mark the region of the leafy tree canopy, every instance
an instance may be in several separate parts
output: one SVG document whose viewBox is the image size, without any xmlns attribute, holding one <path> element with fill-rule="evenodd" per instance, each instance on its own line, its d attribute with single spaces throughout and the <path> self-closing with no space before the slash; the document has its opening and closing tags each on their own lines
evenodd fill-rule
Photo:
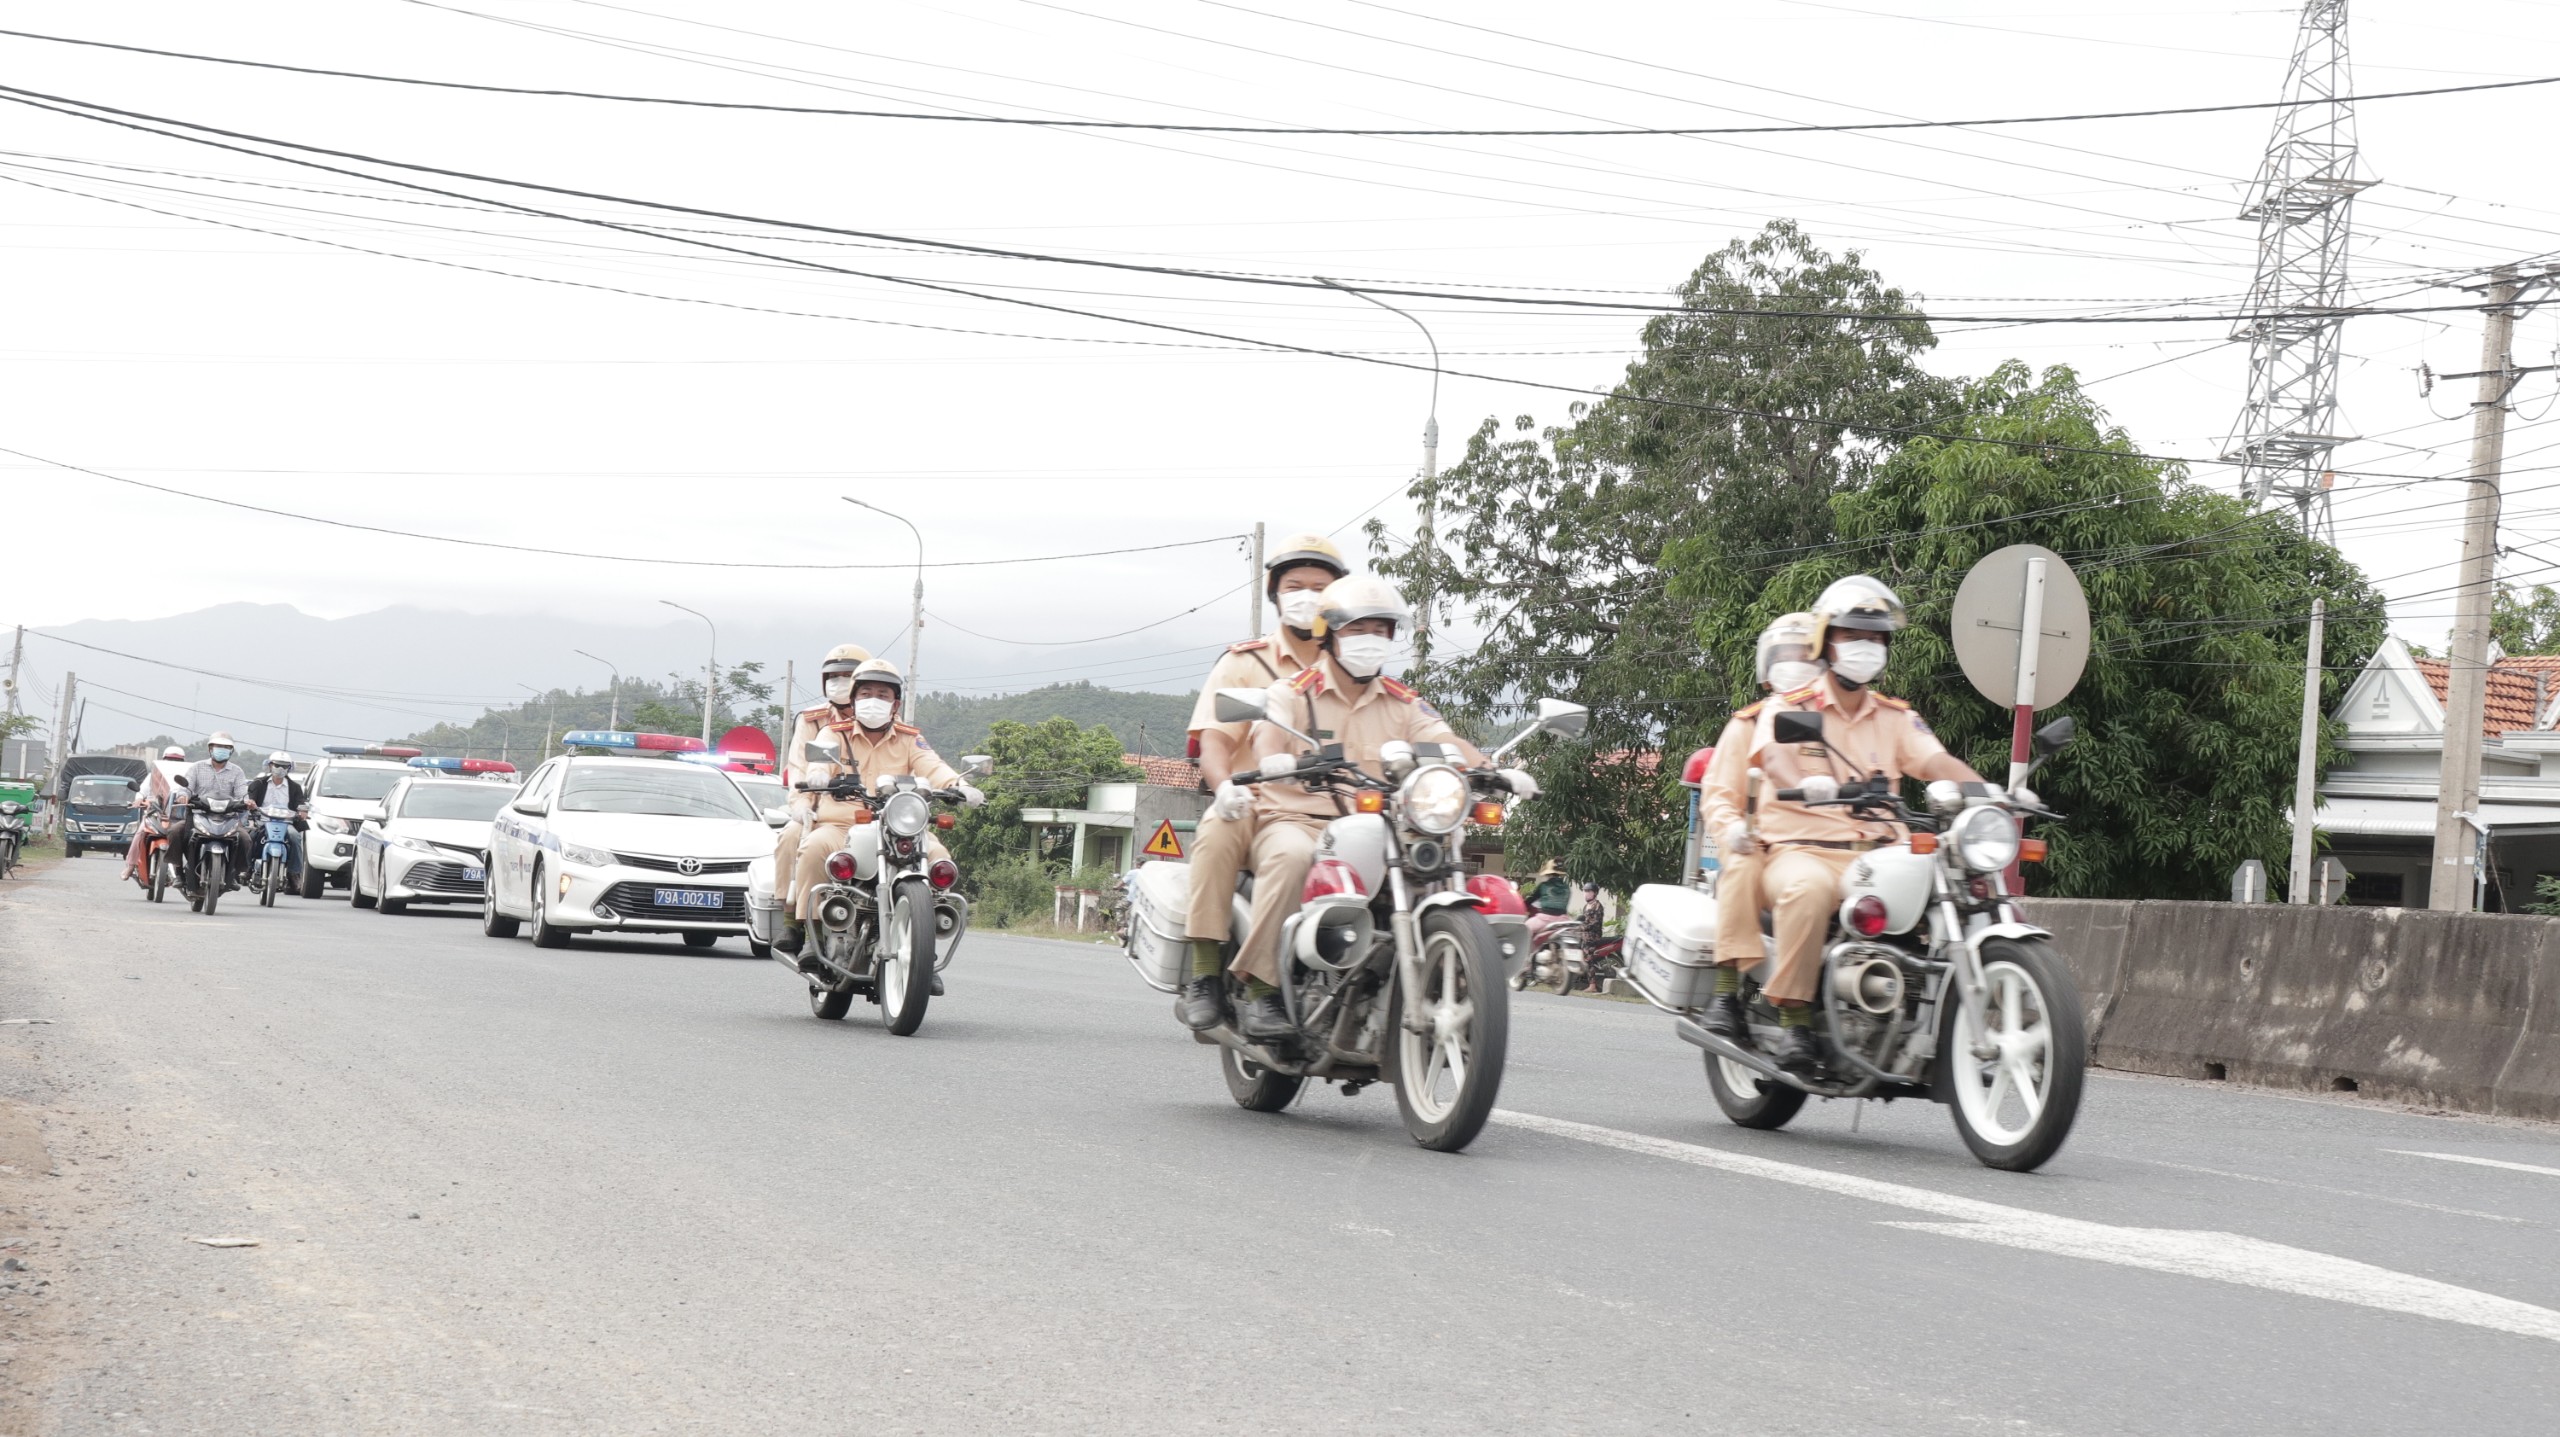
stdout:
<svg viewBox="0 0 2560 1437">
<path fill-rule="evenodd" d="M 989 801 L 981 808 L 964 810 L 946 841 L 967 885 L 973 870 L 986 871 L 1028 859 L 1063 867 L 1068 854 L 1037 852 L 1034 830 L 1022 820 L 1024 808 L 1080 808 L 1092 783 L 1139 781 L 1139 771 L 1126 762 L 1122 742 L 1105 726 L 1084 727 L 1061 715 L 1033 724 L 1001 719 L 990 726 L 982 750 L 994 760 L 993 774 L 980 781 Z"/>
<path fill-rule="evenodd" d="M 2548 585 L 2534 585 L 2528 595 L 2513 589 L 2500 588 L 2494 596 L 2490 635 L 2505 653 L 2513 655 L 2539 655 L 2560 654 L 2560 592 Z"/>
</svg>

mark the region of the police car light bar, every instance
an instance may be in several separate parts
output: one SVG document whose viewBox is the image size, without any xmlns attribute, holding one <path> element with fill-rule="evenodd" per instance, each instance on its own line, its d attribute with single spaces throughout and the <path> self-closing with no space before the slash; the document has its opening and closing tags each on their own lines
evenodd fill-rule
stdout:
<svg viewBox="0 0 2560 1437">
<path fill-rule="evenodd" d="M 423 750 L 414 747 L 375 745 L 343 745 L 339 746 L 325 746 L 322 751 L 328 755 L 390 759 L 412 759 L 423 755 Z"/>
<path fill-rule="evenodd" d="M 769 755 L 723 751 L 689 751 L 673 754 L 674 758 L 728 771 L 767 776 L 773 772 L 774 762 Z"/>
<path fill-rule="evenodd" d="M 407 766 L 449 773 L 472 774 L 511 774 L 516 772 L 515 766 L 508 762 L 473 758 L 441 757 L 420 757 L 409 758 Z"/>
<path fill-rule="evenodd" d="M 708 747 L 700 738 L 628 731 L 569 731 L 561 737 L 563 749 L 601 749 L 636 755 L 663 756 L 706 751 Z"/>
</svg>

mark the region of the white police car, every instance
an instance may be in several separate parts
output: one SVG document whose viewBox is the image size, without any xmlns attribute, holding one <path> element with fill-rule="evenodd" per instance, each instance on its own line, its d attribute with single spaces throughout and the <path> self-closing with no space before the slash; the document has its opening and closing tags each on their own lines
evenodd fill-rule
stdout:
<svg viewBox="0 0 2560 1437">
<path fill-rule="evenodd" d="M 352 906 L 398 915 L 412 903 L 482 903 L 493 819 L 519 793 L 512 766 L 492 761 L 419 758 L 410 761 L 417 773 L 395 786 L 359 826 L 350 889 Z"/>
<path fill-rule="evenodd" d="M 327 747 L 305 779 L 309 799 L 310 830 L 306 836 L 301 897 L 318 899 L 324 886 L 347 888 L 358 846 L 357 834 L 366 814 L 381 803 L 394 786 L 416 772 L 406 762 L 422 753 L 417 748 L 372 745 Z"/>
<path fill-rule="evenodd" d="M 499 809 L 492 827 L 483 927 L 490 937 L 510 938 L 526 925 L 538 947 L 561 947 L 577 932 L 678 933 L 689 947 L 708 948 L 723 936 L 746 934 L 746 882 L 749 865 L 773 850 L 773 833 L 727 773 L 700 764 L 668 761 L 676 754 L 704 750 L 699 739 L 618 731 L 572 731 L 561 740 L 568 752 L 544 762 L 528 779 L 514 801 Z"/>
</svg>

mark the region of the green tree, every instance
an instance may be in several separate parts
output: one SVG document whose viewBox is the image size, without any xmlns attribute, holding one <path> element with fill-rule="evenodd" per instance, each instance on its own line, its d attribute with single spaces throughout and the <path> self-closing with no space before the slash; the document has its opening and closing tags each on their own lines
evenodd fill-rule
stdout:
<svg viewBox="0 0 2560 1437">
<path fill-rule="evenodd" d="M 962 872 L 962 883 L 973 896 L 982 892 L 972 872 L 991 876 L 1025 862 L 1037 863 L 1054 875 L 1063 871 L 1069 854 L 1039 851 L 1034 829 L 1021 818 L 1024 808 L 1081 807 L 1091 784 L 1138 781 L 1140 771 L 1126 762 L 1122 742 L 1106 726 L 1085 727 L 1059 716 L 1034 724 L 1002 719 L 991 724 L 983 751 L 994 760 L 993 772 L 979 781 L 988 798 L 984 807 L 964 811 L 945 840 Z"/>
<path fill-rule="evenodd" d="M 2089 897 L 2211 898 L 2227 893 L 2231 869 L 2252 856 L 2281 872 L 2290 842 L 2285 813 L 2294 774 L 2308 611 L 2315 596 L 2329 601 L 2322 704 L 2331 705 L 2384 636 L 2382 599 L 2333 548 L 2305 538 L 2282 511 L 2256 510 L 2189 483 L 2181 467 L 2144 459 L 2063 368 L 2036 378 L 2015 362 L 1966 389 L 1966 417 L 1901 447 L 1867 488 L 1835 499 L 1838 545 L 1781 570 L 1755 605 L 1712 608 L 1700 635 L 1736 690 L 1750 677 L 1752 636 L 1775 614 L 1805 607 L 1833 578 L 1865 571 L 1895 587 L 1912 616 L 1878 688 L 1910 699 L 1950 748 L 1987 775 L 2005 775 L 2010 718 L 1973 691 L 1955 665 L 1947 614 L 1962 576 L 1984 554 L 2015 543 L 2042 543 L 2072 563 L 2090 602 L 2093 652 L 2077 689 L 2044 717 L 2073 715 L 2081 738 L 2038 777 L 2037 788 L 2069 821 L 2039 827 L 2053 848 L 2036 890 Z M 1673 580 L 1677 590 L 1712 590 L 1722 578 L 1685 554 Z"/>
<path fill-rule="evenodd" d="M 1383 527 L 1368 530 L 1379 570 L 1483 635 L 1469 653 L 1433 653 L 1414 681 L 1481 733 L 1500 728 L 1537 697 L 1565 697 L 1593 710 L 1587 735 L 1572 745 L 1540 741 L 1532 763 L 1546 794 L 1522 808 L 1505 840 L 1514 859 L 1562 858 L 1574 875 L 1622 892 L 1674 870 L 1685 816 L 1646 754 L 1710 743 L 1737 696 L 1722 665 L 1700 665 L 1692 639 L 1707 608 L 1748 603 L 1773 565 L 1832 538 L 1831 499 L 1862 484 L 1894 437 L 1946 408 L 1950 387 L 1919 366 L 1934 337 L 1909 300 L 1851 254 L 1834 257 L 1783 220 L 1708 257 L 1679 289 L 1683 309 L 1647 323 L 1643 351 L 1610 396 L 1541 433 L 1528 415 L 1505 428 L 1490 418 L 1472 435 L 1465 459 L 1438 479 L 1439 541 L 1432 552 L 1392 548 Z M 1723 581 L 1670 590 L 1661 565 L 1675 549 Z"/>
<path fill-rule="evenodd" d="M 2535 585 L 2527 596 L 2517 590 L 2502 587 L 2494 594 L 2491 636 L 2504 652 L 2513 655 L 2539 655 L 2560 654 L 2560 592 L 2548 585 Z"/>
<path fill-rule="evenodd" d="M 781 707 L 775 699 L 776 684 L 762 677 L 766 665 L 758 661 L 746 661 L 732 667 L 721 677 L 721 691 L 711 720 L 714 739 L 728 728 L 743 723 L 760 728 L 779 742 L 786 734 Z M 627 726 L 641 731 L 699 735 L 703 727 L 703 685 L 700 678 L 671 673 L 668 685 L 630 709 Z"/>
</svg>

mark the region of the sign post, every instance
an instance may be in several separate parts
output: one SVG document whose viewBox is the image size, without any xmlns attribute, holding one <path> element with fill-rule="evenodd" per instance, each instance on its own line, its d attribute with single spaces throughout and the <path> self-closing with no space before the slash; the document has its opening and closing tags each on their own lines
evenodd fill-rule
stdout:
<svg viewBox="0 0 2560 1437">
<path fill-rule="evenodd" d="M 2012 712 L 2012 743 L 2008 785 L 2015 788 L 2031 763 L 2034 714 L 2067 698 L 2083 673 L 2090 645 L 2090 624 L 2085 594 L 2071 568 L 2059 555 L 2038 545 L 2012 545 L 1985 556 L 1968 571 L 1956 594 L 1950 620 L 1950 638 L 1965 676 L 1986 699 Z M 2014 863 L 2007 873 L 2009 892 L 2023 892 Z"/>
<path fill-rule="evenodd" d="M 2038 679 L 2039 639 L 2042 631 L 2047 560 L 2040 554 L 2028 557 L 2025 568 L 2021 616 L 2018 635 L 2016 681 L 2014 687 L 2012 749 L 2008 785 L 2013 788 L 2023 780 L 2031 759 L 2031 735 Z"/>
</svg>

